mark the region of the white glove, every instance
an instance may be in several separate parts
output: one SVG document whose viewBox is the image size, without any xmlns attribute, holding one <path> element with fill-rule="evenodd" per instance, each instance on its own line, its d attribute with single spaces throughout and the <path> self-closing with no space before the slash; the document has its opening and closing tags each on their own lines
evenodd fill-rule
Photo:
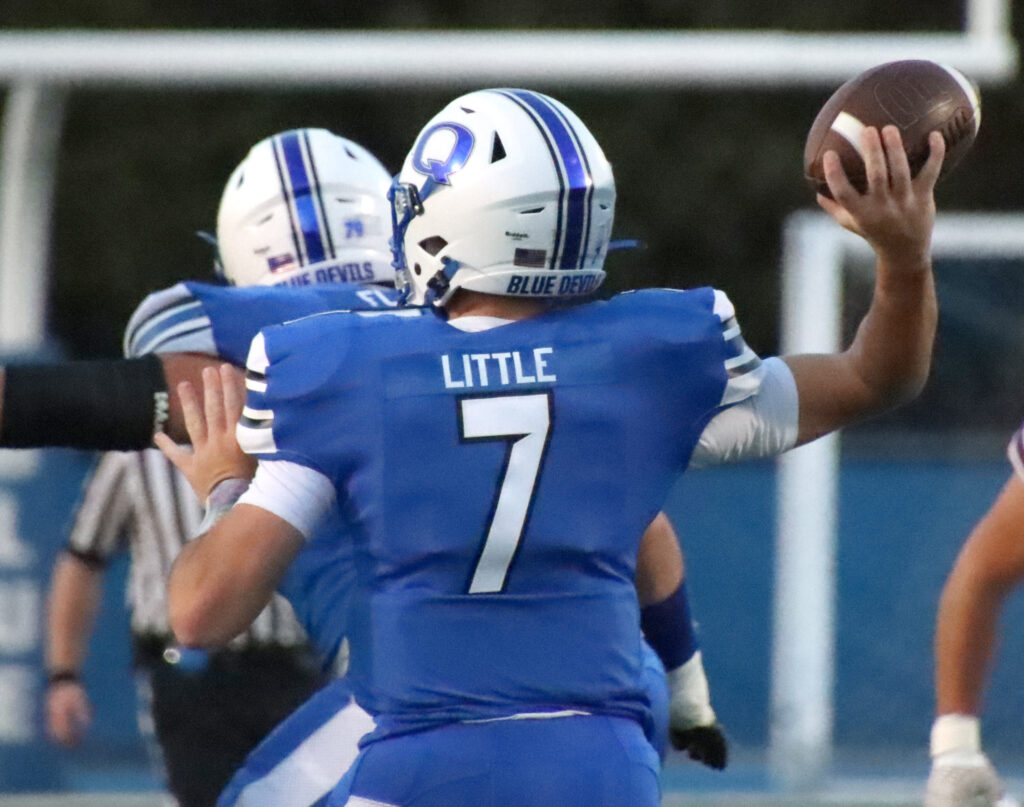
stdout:
<svg viewBox="0 0 1024 807">
<path fill-rule="evenodd" d="M 703 666 L 701 650 L 697 650 L 684 664 L 666 673 L 670 697 L 670 724 L 674 729 L 683 730 L 702 726 L 713 725 L 716 721 L 716 715 L 711 705 L 709 687 Z"/>
<path fill-rule="evenodd" d="M 728 758 L 728 743 L 723 730 L 710 703 L 709 687 L 703 666 L 701 652 L 697 651 L 689 660 L 679 667 L 666 673 L 670 696 L 669 709 L 669 728 L 670 740 L 676 749 L 687 752 L 691 758 L 709 767 L 720 770 L 726 766 Z"/>
<path fill-rule="evenodd" d="M 1004 789 L 996 771 L 980 748 L 980 728 L 978 718 L 969 715 L 947 714 L 937 717 L 931 732 L 931 746 L 932 766 L 926 788 L 925 807 L 1009 807 L 1014 801 L 1004 798 Z"/>
</svg>

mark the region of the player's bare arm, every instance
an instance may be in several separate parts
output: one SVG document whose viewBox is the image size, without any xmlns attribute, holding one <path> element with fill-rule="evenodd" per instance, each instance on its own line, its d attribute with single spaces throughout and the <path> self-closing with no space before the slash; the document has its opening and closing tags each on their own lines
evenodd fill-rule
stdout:
<svg viewBox="0 0 1024 807">
<path fill-rule="evenodd" d="M 641 542 L 638 554 L 636 581 L 637 592 L 641 607 L 660 602 L 669 596 L 678 588 L 684 577 L 684 561 L 677 535 L 665 513 L 659 513 L 645 532 Z"/>
<path fill-rule="evenodd" d="M 851 345 L 840 354 L 784 357 L 793 372 L 799 393 L 799 445 L 914 398 L 922 389 L 929 372 L 937 318 L 937 305 L 930 252 L 935 215 L 934 188 L 946 150 L 942 136 L 934 131 L 929 138 L 930 157 L 913 180 L 898 128 L 888 125 L 880 133 L 870 126 L 863 131 L 862 145 L 868 185 L 866 193 L 858 193 L 844 173 L 837 155 L 830 151 L 824 158 L 825 174 L 833 199 L 818 195 L 818 203 L 845 228 L 865 238 L 876 254 L 876 279 L 872 301 Z"/>
<path fill-rule="evenodd" d="M 244 489 L 255 468 L 254 460 L 240 451 L 233 431 L 242 410 L 242 394 L 235 382 L 235 367 L 224 365 L 203 370 L 203 401 L 190 381 L 179 384 L 178 392 L 192 448 L 180 446 L 164 433 L 154 439 L 168 458 L 185 474 L 199 498 L 208 503 L 208 522 L 211 508 L 223 507 L 226 513 L 203 534 L 185 546 L 173 565 L 168 587 L 170 624 L 180 642 L 190 646 L 214 646 L 224 644 L 248 627 L 271 598 L 281 577 L 303 544 L 303 536 L 284 520 L 258 507 L 242 504 L 230 507 Z M 235 485 L 232 501 L 216 503 L 217 488 L 223 485 Z"/>
<path fill-rule="evenodd" d="M 648 643 L 654 648 L 665 667 L 669 693 L 669 738 L 675 748 L 687 752 L 690 758 L 714 769 L 724 769 L 728 760 L 728 742 L 711 703 L 709 687 L 684 585 L 685 571 L 684 559 L 677 534 L 666 514 L 662 512 L 656 516 L 642 537 L 637 562 L 636 585 L 641 607 L 642 626 Z"/>
</svg>

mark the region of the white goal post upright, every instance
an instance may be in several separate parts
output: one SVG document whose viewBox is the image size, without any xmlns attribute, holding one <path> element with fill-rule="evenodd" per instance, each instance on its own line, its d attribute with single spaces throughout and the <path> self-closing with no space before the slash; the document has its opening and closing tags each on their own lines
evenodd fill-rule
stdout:
<svg viewBox="0 0 1024 807">
<path fill-rule="evenodd" d="M 836 549 L 838 533 L 839 436 L 834 434 L 781 456 L 778 463 L 770 727 L 770 759 L 773 778 L 786 790 L 806 792 L 825 782 L 831 760 L 835 677 Z M 840 349 L 843 266 L 850 259 L 871 260 L 871 250 L 862 239 L 839 227 L 827 214 L 816 212 L 798 212 L 788 217 L 783 234 L 781 353 L 826 352 Z M 939 214 L 933 238 L 933 255 L 939 258 L 1024 259 L 1024 213 Z"/>
</svg>

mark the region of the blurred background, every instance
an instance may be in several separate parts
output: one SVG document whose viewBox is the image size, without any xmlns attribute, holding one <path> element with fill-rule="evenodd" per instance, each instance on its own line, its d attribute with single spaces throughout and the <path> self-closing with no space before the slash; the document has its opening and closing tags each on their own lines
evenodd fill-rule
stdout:
<svg viewBox="0 0 1024 807">
<path fill-rule="evenodd" d="M 960 255 L 938 262 L 942 319 L 935 372 L 922 398 L 898 413 L 847 433 L 843 438 L 836 573 L 837 596 L 832 783 L 881 778 L 880 793 L 923 788 L 932 705 L 931 634 L 937 597 L 956 550 L 1009 474 L 1004 445 L 1024 414 L 1024 256 L 993 260 Z M 194 232 L 212 229 L 223 182 L 254 142 L 285 128 L 321 126 L 366 145 L 396 172 L 422 123 L 468 85 L 376 88 L 152 87 L 123 84 L 73 86 L 65 97 L 59 139 L 46 296 L 46 353 L 74 358 L 118 356 L 124 323 L 144 295 L 183 279 L 211 277 L 212 251 Z M 566 102 L 590 126 L 615 168 L 618 191 L 616 236 L 642 239 L 647 249 L 610 256 L 609 287 L 714 285 L 730 293 L 750 345 L 764 356 L 780 350 L 782 231 L 790 214 L 816 207 L 801 172 L 804 137 L 816 113 L 837 85 L 586 87 L 552 80 L 531 85 Z M 141 0 L 1 0 L 0 34 L 28 30 L 478 30 L 781 31 L 801 33 L 956 33 L 964 29 L 963 0 L 879 0 L 682 3 L 665 0 L 601 0 L 561 4 L 531 0 L 348 3 L 274 0 L 158 3 Z M 39 643 L 25 612 L 41 617 L 39 596 L 91 457 L 64 451 L 26 454 L 6 476 L 0 512 L 21 540 L 0 543 L 0 579 L 27 593 L 0 601 L 0 791 L 156 789 L 135 730 L 121 575 L 110 575 L 105 608 L 85 676 L 98 709 L 95 729 L 81 749 L 57 752 L 46 745 L 39 724 Z M 675 759 L 665 774 L 669 792 L 770 790 L 778 785 L 766 767 L 769 740 L 776 472 L 769 463 L 695 473 L 680 481 L 667 507 L 683 536 L 715 706 L 736 747 L 736 765 L 714 775 Z M 1024 79 L 982 84 L 983 122 L 975 147 L 936 192 L 942 212 L 1010 212 L 1024 208 Z M 1024 657 L 1024 638 L 1011 630 L 1024 614 L 1017 598 L 1008 612 L 1009 629 L 985 718 L 986 746 L 1008 775 L 1024 770 L 1024 696 L 1016 676 Z M 865 267 L 852 259 L 845 275 L 845 321 L 854 322 L 865 307 Z M 1024 33 L 1024 8 L 1016 4 L 1009 24 L 1015 41 Z"/>
</svg>

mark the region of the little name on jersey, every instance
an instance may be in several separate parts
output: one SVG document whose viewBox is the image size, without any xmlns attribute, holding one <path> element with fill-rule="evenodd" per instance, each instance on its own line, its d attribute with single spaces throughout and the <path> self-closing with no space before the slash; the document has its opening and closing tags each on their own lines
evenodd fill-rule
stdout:
<svg viewBox="0 0 1024 807">
<path fill-rule="evenodd" d="M 442 354 L 441 363 L 445 388 L 452 389 L 557 382 L 557 375 L 548 368 L 549 357 L 554 351 L 552 347 L 541 347 L 528 351 L 515 351 L 482 353 Z"/>
</svg>

